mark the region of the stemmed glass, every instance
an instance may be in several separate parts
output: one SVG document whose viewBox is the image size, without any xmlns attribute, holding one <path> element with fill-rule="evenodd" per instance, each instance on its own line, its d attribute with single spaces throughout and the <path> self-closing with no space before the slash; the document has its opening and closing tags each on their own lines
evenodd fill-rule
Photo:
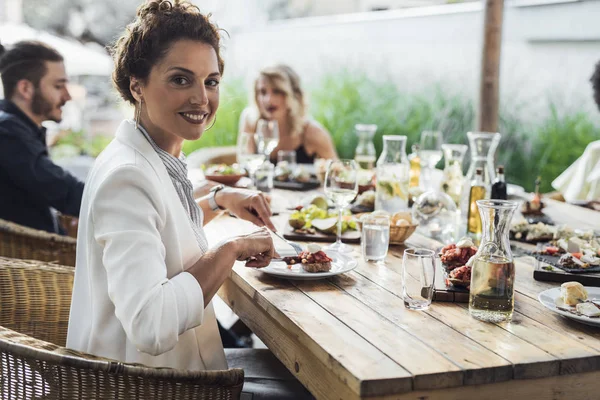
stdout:
<svg viewBox="0 0 600 400">
<path fill-rule="evenodd" d="M 255 140 L 255 134 L 243 132 L 238 135 L 237 144 L 237 161 L 248 171 L 253 187 L 255 184 L 255 174 L 258 169 L 265 161 L 265 155 L 261 152 L 259 152 L 259 147 Z"/>
<path fill-rule="evenodd" d="M 420 147 L 419 154 L 423 168 L 423 188 L 425 191 L 438 189 L 433 187 L 432 176 L 432 172 L 436 165 L 442 158 L 443 154 L 442 149 L 443 139 L 442 132 L 438 131 L 422 131 L 420 138 Z"/>
<path fill-rule="evenodd" d="M 279 142 L 279 134 L 278 123 L 276 120 L 272 120 L 258 119 L 257 126 L 255 136 L 255 142 L 258 146 L 260 153 L 264 154 L 267 160 L 270 158 L 270 155 L 277 146 Z"/>
<path fill-rule="evenodd" d="M 357 163 L 353 160 L 331 160 L 328 165 L 324 183 L 324 190 L 326 195 L 334 204 L 338 211 L 337 234 L 336 242 L 326 249 L 340 252 L 352 252 L 353 248 L 341 242 L 342 228 L 342 210 L 349 205 L 358 194 L 358 181 L 357 177 L 359 168 Z"/>
</svg>

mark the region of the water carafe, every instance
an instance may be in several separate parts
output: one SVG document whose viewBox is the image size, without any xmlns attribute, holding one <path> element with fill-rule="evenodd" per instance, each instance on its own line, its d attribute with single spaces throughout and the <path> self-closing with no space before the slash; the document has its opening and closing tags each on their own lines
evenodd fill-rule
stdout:
<svg viewBox="0 0 600 400">
<path fill-rule="evenodd" d="M 376 151 L 373 142 L 373 138 L 377 129 L 377 125 L 373 124 L 356 124 L 354 129 L 359 140 L 355 154 L 355 160 L 361 169 L 370 170 L 374 168 L 376 160 Z"/>
<path fill-rule="evenodd" d="M 493 323 L 511 320 L 514 309 L 514 291 L 515 269 L 510 246 L 509 233 L 511 219 L 518 203 L 514 201 L 500 200 L 478 200 L 477 204 L 482 222 L 482 238 L 477 252 L 466 264 L 472 266 L 469 305 L 469 311 L 472 316 L 478 319 Z"/>
<path fill-rule="evenodd" d="M 463 161 L 468 148 L 468 146 L 460 144 L 442 144 L 442 150 L 444 154 L 445 165 L 441 189 L 453 199 L 457 207 L 460 207 L 465 181 L 463 173 Z"/>
<path fill-rule="evenodd" d="M 408 208 L 409 169 L 409 164 L 406 152 L 406 145 L 407 137 L 398 135 L 383 135 L 383 150 L 377 162 L 376 178 L 377 180 L 376 190 L 375 209 L 394 213 Z"/>
<path fill-rule="evenodd" d="M 495 171 L 494 160 L 496 151 L 501 137 L 501 133 L 477 132 L 468 132 L 467 135 L 469 141 L 470 155 L 470 165 L 466 177 L 467 181 L 469 182 L 473 180 L 475 176 L 475 172 L 477 168 L 481 168 L 483 171 L 483 179 L 484 183 L 489 190 L 495 178 Z"/>
</svg>

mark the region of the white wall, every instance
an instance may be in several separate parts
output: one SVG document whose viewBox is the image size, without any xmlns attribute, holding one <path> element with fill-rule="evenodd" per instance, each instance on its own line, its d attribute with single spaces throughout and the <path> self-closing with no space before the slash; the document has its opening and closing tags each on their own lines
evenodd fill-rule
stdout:
<svg viewBox="0 0 600 400">
<path fill-rule="evenodd" d="M 441 82 L 476 98 L 479 84 L 483 16 L 481 3 L 462 4 L 280 21 L 234 29 L 226 45 L 227 76 L 243 76 L 248 84 L 262 66 L 277 62 L 285 62 L 295 67 L 307 83 L 315 82 L 324 73 L 346 67 L 364 69 L 374 76 L 390 75 L 400 85 L 409 90 L 418 90 L 435 82 Z M 521 102 L 539 104 L 539 109 L 533 106 L 532 113 L 547 109 L 543 103 L 548 93 L 560 100 L 565 108 L 586 110 L 596 114 L 588 80 L 595 64 L 600 58 L 600 1 L 575 1 L 533 6 L 506 6 L 505 11 L 501 72 L 501 97 L 503 102 Z"/>
</svg>

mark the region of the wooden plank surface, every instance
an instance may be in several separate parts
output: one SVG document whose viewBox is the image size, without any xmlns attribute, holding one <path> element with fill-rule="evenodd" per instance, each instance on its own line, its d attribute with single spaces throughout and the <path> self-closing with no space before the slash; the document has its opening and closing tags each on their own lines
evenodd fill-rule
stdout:
<svg viewBox="0 0 600 400">
<path fill-rule="evenodd" d="M 561 393 L 554 398 L 582 398 L 580 388 L 589 388 L 600 369 L 600 330 L 571 321 L 547 310 L 537 300 L 538 292 L 557 285 L 532 280 L 534 260 L 531 256 L 516 258 L 516 312 L 510 324 L 489 324 L 470 318 L 467 304 L 435 303 L 425 312 L 407 311 L 401 298 L 401 257 L 405 246 L 391 247 L 385 264 L 362 262 L 359 246 L 355 246 L 354 256 L 359 260 L 357 268 L 352 272 L 325 280 L 308 282 L 281 280 L 237 264 L 219 294 L 302 383 L 318 398 L 347 399 L 359 398 L 386 399 L 522 398 L 546 398 L 546 390 L 536 390 L 536 385 L 547 384 Z M 210 238 L 243 233 L 253 229 L 250 224 L 229 218 L 219 218 L 210 229 Z M 441 244 L 415 233 L 406 245 L 439 250 Z M 287 215 L 276 218 L 277 227 L 285 226 Z M 408 285 L 417 281 L 409 276 Z"/>
</svg>

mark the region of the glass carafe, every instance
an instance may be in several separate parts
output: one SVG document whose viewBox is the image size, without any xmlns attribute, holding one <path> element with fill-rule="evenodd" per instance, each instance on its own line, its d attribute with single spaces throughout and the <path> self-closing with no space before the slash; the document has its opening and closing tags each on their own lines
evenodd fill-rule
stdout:
<svg viewBox="0 0 600 400">
<path fill-rule="evenodd" d="M 478 319 L 490 322 L 510 321 L 514 310 L 514 289 L 515 269 L 510 246 L 509 233 L 511 219 L 518 203 L 514 201 L 498 200 L 478 200 L 477 204 L 482 222 L 482 237 L 477 253 L 466 263 L 472 267 L 471 275 L 469 311 L 472 316 Z"/>
<path fill-rule="evenodd" d="M 398 135 L 383 135 L 383 150 L 377 162 L 376 177 L 377 181 L 375 207 L 376 210 L 383 210 L 392 213 L 408 208 L 409 169 L 409 164 L 406 152 L 406 145 L 407 137 Z"/>
<path fill-rule="evenodd" d="M 356 124 L 354 129 L 359 140 L 355 154 L 355 160 L 361 169 L 370 170 L 374 168 L 376 160 L 376 151 L 373 142 L 373 138 L 377 129 L 377 125 L 373 124 Z"/>
<path fill-rule="evenodd" d="M 469 182 L 474 179 L 476 168 L 482 168 L 483 172 L 483 179 L 488 191 L 495 178 L 495 154 L 501 137 L 501 133 L 477 132 L 468 132 L 467 135 L 469 141 L 470 153 L 470 165 L 466 177 Z"/>
<path fill-rule="evenodd" d="M 465 185 L 463 171 L 463 163 L 465 155 L 468 149 L 468 146 L 459 144 L 442 144 L 442 150 L 444 155 L 445 165 L 442 184 L 441 186 L 442 190 L 452 198 L 456 205 L 460 208 L 463 190 Z"/>
</svg>

